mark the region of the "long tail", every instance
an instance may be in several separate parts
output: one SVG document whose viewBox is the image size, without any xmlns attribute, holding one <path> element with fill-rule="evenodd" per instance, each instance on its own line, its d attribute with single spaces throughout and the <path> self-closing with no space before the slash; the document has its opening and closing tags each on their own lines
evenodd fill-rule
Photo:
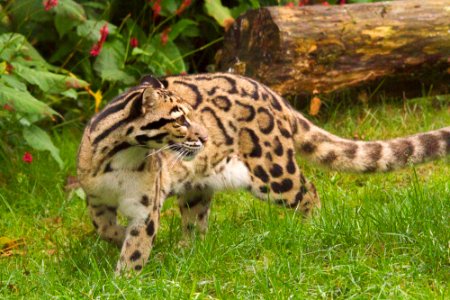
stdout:
<svg viewBox="0 0 450 300">
<path fill-rule="evenodd" d="M 295 113 L 295 120 L 297 129 L 294 138 L 297 150 L 301 153 L 308 159 L 332 169 L 353 172 L 369 172 L 388 171 L 404 167 L 410 164 L 416 164 L 448 155 L 450 154 L 450 127 L 446 127 L 441 129 L 422 133 L 410 136 L 381 141 L 357 141 L 341 138 L 330 133 L 316 126 L 307 120 L 300 113 Z"/>
</svg>

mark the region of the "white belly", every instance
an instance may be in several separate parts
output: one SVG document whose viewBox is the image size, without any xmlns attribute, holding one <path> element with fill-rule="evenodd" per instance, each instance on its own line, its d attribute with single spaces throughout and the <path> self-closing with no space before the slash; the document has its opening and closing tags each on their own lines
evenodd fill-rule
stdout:
<svg viewBox="0 0 450 300">
<path fill-rule="evenodd" d="M 218 164 L 212 172 L 208 176 L 200 178 L 194 178 L 192 184 L 194 186 L 207 187 L 213 190 L 234 189 L 245 187 L 247 187 L 251 184 L 251 180 L 248 168 L 245 165 L 238 157 L 233 157 L 227 164 L 225 160 Z"/>
</svg>

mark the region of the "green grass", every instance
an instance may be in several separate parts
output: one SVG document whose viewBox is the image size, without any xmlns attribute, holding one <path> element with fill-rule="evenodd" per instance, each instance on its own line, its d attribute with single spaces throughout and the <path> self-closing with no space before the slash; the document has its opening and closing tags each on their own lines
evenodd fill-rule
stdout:
<svg viewBox="0 0 450 300">
<path fill-rule="evenodd" d="M 54 134 L 67 167 L 61 172 L 45 153 L 36 153 L 33 163 L 28 165 L 21 162 L 21 153 L 3 162 L 0 168 L 0 237 L 23 240 L 25 244 L 13 250 L 14 255 L 0 258 L 0 298 L 48 299 L 53 298 L 185 299 L 190 298 L 251 299 L 381 298 L 446 299 L 450 297 L 449 281 L 450 267 L 450 165 L 447 159 L 387 174 L 361 175 L 336 173 L 310 166 L 298 158 L 307 175 L 316 184 L 322 199 L 323 208 L 319 215 L 306 222 L 286 209 L 261 202 L 243 191 L 218 193 L 214 200 L 209 232 L 205 240 L 194 239 L 189 247 L 180 247 L 180 217 L 172 198 L 164 207 L 162 226 L 149 262 L 140 275 L 133 278 L 114 278 L 113 271 L 119 252 L 114 246 L 98 239 L 86 212 L 84 201 L 64 189 L 66 175 L 75 173 L 75 157 L 81 129 L 66 127 Z M 449 102 L 448 98 L 426 98 L 407 101 L 387 101 L 366 107 L 345 105 L 325 108 L 315 122 L 336 134 L 348 137 L 358 136 L 365 139 L 386 138 L 439 128 L 450 124 Z"/>
</svg>

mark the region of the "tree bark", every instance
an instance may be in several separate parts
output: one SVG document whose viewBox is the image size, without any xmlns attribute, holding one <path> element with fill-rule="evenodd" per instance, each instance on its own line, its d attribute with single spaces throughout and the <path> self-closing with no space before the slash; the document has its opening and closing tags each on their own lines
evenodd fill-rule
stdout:
<svg viewBox="0 0 450 300">
<path fill-rule="evenodd" d="M 254 78 L 266 84 L 279 93 L 285 95 L 295 95 L 336 92 L 346 88 L 360 86 L 386 79 L 399 84 L 414 79 L 433 80 L 436 73 L 447 79 L 450 72 L 450 0 L 408 0 L 400 1 L 330 6 L 282 7 L 268 7 L 248 12 L 237 19 L 235 23 L 226 34 L 222 53 L 218 63 L 218 69 L 225 71 L 231 70 Z"/>
</svg>

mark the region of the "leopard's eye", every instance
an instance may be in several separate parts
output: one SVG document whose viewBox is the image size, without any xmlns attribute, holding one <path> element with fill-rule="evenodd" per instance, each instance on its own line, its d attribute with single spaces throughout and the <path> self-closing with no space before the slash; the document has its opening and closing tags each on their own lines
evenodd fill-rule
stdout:
<svg viewBox="0 0 450 300">
<path fill-rule="evenodd" d="M 188 127 L 189 125 L 189 124 L 185 116 L 183 115 L 181 115 L 181 116 L 175 119 L 176 124 L 181 126 L 185 126 Z"/>
</svg>

